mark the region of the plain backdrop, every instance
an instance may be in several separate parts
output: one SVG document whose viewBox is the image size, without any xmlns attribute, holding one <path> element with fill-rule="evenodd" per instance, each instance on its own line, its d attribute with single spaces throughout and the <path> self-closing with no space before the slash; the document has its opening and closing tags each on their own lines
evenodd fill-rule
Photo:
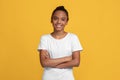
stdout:
<svg viewBox="0 0 120 80">
<path fill-rule="evenodd" d="M 37 50 L 40 39 L 40 36 L 44 34 L 51 33 L 53 29 L 50 20 L 51 14 L 54 9 L 58 6 L 60 5 L 64 5 L 67 10 L 68 10 L 70 19 L 67 26 L 65 27 L 66 31 L 71 32 L 77 34 L 79 38 L 84 49 L 81 53 L 81 62 L 80 67 L 78 67 L 74 68 L 74 72 L 75 78 L 77 80 L 120 80 L 120 46 L 120 0 L 0 0 L 0 80 L 41 80 L 43 69 L 40 65 L 38 52 Z"/>
</svg>

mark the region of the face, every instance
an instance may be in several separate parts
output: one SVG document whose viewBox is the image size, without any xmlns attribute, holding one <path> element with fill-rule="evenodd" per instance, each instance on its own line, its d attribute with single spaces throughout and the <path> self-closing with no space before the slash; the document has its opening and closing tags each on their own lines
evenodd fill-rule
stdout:
<svg viewBox="0 0 120 80">
<path fill-rule="evenodd" d="M 63 11 L 59 11 L 61 10 L 57 11 L 56 11 L 53 16 L 52 20 L 52 24 L 54 29 L 54 31 L 64 31 L 64 28 L 67 23 L 67 16 L 65 12 Z"/>
</svg>

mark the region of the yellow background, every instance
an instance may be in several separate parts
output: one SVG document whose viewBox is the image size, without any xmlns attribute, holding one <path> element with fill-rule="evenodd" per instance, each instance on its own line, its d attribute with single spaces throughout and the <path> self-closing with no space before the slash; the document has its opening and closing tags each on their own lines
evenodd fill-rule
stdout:
<svg viewBox="0 0 120 80">
<path fill-rule="evenodd" d="M 80 67 L 76 68 L 74 68 L 74 72 L 76 80 L 120 80 L 120 58 L 119 60 L 120 54 L 120 4 L 120 0 L 0 0 L 0 80 L 41 80 L 42 71 L 43 71 L 42 67 L 40 66 L 38 53 L 37 49 L 41 35 L 46 34 L 52 32 L 52 26 L 50 22 L 50 20 L 51 14 L 54 8 L 59 5 L 63 5 L 68 9 L 70 17 L 70 21 L 66 27 L 66 31 L 72 32 L 78 35 L 84 49 L 81 53 L 81 63 Z"/>
</svg>

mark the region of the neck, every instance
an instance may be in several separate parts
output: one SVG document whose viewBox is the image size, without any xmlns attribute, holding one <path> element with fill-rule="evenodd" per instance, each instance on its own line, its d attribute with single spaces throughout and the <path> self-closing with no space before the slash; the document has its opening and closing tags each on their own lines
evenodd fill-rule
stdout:
<svg viewBox="0 0 120 80">
<path fill-rule="evenodd" d="M 58 36 L 64 35 L 66 32 L 64 31 L 55 31 L 51 33 Z"/>
<path fill-rule="evenodd" d="M 55 38 L 58 39 L 64 38 L 67 34 L 67 32 L 63 31 L 56 31 L 58 32 L 55 31 L 50 34 Z"/>
</svg>

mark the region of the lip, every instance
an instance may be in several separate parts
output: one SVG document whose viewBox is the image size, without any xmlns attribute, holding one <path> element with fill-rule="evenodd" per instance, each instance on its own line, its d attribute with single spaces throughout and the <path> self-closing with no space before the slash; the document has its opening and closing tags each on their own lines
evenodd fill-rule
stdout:
<svg viewBox="0 0 120 80">
<path fill-rule="evenodd" d="M 61 28 L 63 26 L 58 24 L 54 26 L 58 27 L 56 28 Z"/>
</svg>

